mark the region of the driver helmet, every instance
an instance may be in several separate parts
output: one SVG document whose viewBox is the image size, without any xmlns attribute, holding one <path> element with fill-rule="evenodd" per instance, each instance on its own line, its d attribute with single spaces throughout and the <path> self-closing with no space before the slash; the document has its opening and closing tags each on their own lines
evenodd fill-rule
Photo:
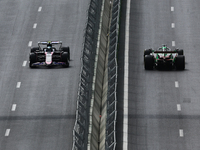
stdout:
<svg viewBox="0 0 200 150">
<path fill-rule="evenodd" d="M 164 44 L 163 43 L 162 48 L 163 51 L 167 51 L 167 49 L 168 49 L 166 44 Z"/>
<path fill-rule="evenodd" d="M 51 49 L 51 46 L 47 46 L 47 49 Z"/>
<path fill-rule="evenodd" d="M 47 44 L 47 48 L 50 47 L 52 47 L 52 45 L 51 41 L 48 41 Z"/>
<path fill-rule="evenodd" d="M 52 47 L 51 46 L 47 46 L 46 52 L 52 52 Z"/>
</svg>

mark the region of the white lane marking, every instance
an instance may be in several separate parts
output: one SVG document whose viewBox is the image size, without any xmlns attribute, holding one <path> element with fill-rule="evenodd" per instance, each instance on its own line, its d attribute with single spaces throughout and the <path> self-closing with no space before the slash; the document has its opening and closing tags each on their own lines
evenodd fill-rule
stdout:
<svg viewBox="0 0 200 150">
<path fill-rule="evenodd" d="M 177 104 L 177 111 L 181 111 L 181 105 L 179 104 Z"/>
<path fill-rule="evenodd" d="M 172 46 L 175 46 L 175 41 L 172 41 Z"/>
<path fill-rule="evenodd" d="M 20 88 L 21 84 L 21 82 L 17 82 L 16 88 Z"/>
<path fill-rule="evenodd" d="M 29 47 L 33 46 L 32 45 L 32 41 L 29 41 L 28 46 Z"/>
<path fill-rule="evenodd" d="M 34 23 L 33 28 L 35 29 L 37 27 L 37 23 Z"/>
<path fill-rule="evenodd" d="M 6 129 L 5 136 L 9 136 L 10 132 L 10 129 Z"/>
<path fill-rule="evenodd" d="M 179 86 L 179 85 L 178 81 L 175 81 L 175 87 L 178 88 Z"/>
<path fill-rule="evenodd" d="M 24 60 L 22 66 L 25 67 L 27 63 L 26 59 L 25 62 Z"/>
<path fill-rule="evenodd" d="M 11 110 L 11 111 L 15 111 L 16 109 L 17 104 L 13 104 Z"/>
<path fill-rule="evenodd" d="M 180 137 L 184 137 L 184 134 L 183 129 L 179 129 L 179 135 Z"/>
<path fill-rule="evenodd" d="M 172 5 L 171 9 L 172 13 L 174 11 L 174 7 Z"/>
<path fill-rule="evenodd" d="M 123 116 L 123 150 L 127 150 L 128 148 L 128 83 L 129 61 L 128 62 L 129 58 L 129 34 L 130 18 L 130 4 L 131 0 L 127 0 L 127 5 L 126 9 L 127 7 L 126 14 L 126 20 L 125 37 L 125 54 L 124 58 L 125 56 L 124 71 L 124 99 L 123 97 L 124 101 L 124 104 L 123 109 L 124 107 Z"/>
<path fill-rule="evenodd" d="M 171 28 L 175 28 L 175 23 L 172 23 L 171 26 Z"/>
<path fill-rule="evenodd" d="M 38 10 L 38 12 L 41 12 L 42 8 L 43 7 L 39 7 Z"/>
</svg>

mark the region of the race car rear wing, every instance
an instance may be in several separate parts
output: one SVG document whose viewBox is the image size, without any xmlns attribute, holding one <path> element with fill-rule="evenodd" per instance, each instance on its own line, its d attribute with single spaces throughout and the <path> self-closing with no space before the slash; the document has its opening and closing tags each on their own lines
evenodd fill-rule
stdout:
<svg viewBox="0 0 200 150">
<path fill-rule="evenodd" d="M 154 53 L 179 53 L 176 51 L 154 51 Z"/>
<path fill-rule="evenodd" d="M 44 45 L 48 45 L 49 43 L 49 42 L 53 45 L 51 46 L 55 45 L 59 45 L 59 50 L 62 46 L 62 41 L 39 41 L 38 44 L 39 49 L 41 49 L 41 47 L 39 46 Z"/>
<path fill-rule="evenodd" d="M 48 41 L 39 41 L 38 44 L 39 46 L 39 44 L 46 45 L 50 42 Z M 62 44 L 62 41 L 50 41 L 52 45 L 55 44 Z"/>
</svg>

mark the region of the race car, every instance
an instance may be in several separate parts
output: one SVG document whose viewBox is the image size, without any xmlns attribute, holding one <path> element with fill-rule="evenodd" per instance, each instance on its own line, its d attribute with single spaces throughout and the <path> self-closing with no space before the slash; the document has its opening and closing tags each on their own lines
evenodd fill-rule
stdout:
<svg viewBox="0 0 200 150">
<path fill-rule="evenodd" d="M 185 60 L 184 51 L 182 49 L 178 49 L 172 50 L 168 47 L 166 46 L 168 45 L 163 44 L 161 48 L 160 46 L 157 50 L 150 49 L 146 49 L 144 52 L 144 66 L 145 70 L 153 70 L 154 68 L 157 69 L 169 68 L 173 69 L 173 68 L 177 70 L 184 70 L 185 68 Z"/>
<path fill-rule="evenodd" d="M 68 47 L 62 47 L 62 41 L 41 41 L 39 42 L 38 43 L 38 47 L 35 47 L 31 48 L 29 58 L 29 67 L 32 68 L 36 66 L 43 65 L 47 66 L 60 65 L 67 67 L 69 66 L 70 54 L 70 48 Z"/>
</svg>

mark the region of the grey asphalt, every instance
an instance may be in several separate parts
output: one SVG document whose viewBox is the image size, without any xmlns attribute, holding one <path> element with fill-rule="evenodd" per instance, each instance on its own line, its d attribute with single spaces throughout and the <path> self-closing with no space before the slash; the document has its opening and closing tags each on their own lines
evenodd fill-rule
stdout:
<svg viewBox="0 0 200 150">
<path fill-rule="evenodd" d="M 80 0 L 33 0 L 25 1 L 27 0 L 13 1 L 1 0 L 0 5 L 0 78 L 0 150 L 7 150 L 67 150 L 71 149 L 73 140 L 72 131 L 74 126 L 77 94 L 79 77 L 81 62 L 80 60 L 83 40 L 84 31 L 89 0 L 80 1 Z M 28 60 L 30 49 L 28 46 L 29 41 L 32 41 L 33 46 L 37 46 L 37 42 L 41 40 L 59 40 L 63 41 L 63 46 L 69 46 L 71 51 L 71 59 L 69 68 L 56 67 L 50 68 L 41 67 L 34 69 L 29 69 L 28 64 L 24 67 L 22 66 L 23 62 Z M 16 110 L 11 112 L 12 104 L 17 104 Z M 6 129 L 10 129 L 9 136 L 5 136 Z M 17 82 L 21 82 L 20 88 L 16 88 Z M 33 23 L 37 23 L 36 29 L 33 29 Z M 41 12 L 37 12 L 40 5 L 42 8 Z"/>
<path fill-rule="evenodd" d="M 200 48 L 200 25 L 199 27 L 200 19 L 199 15 L 200 13 L 200 1 L 196 0 L 189 1 L 187 0 L 176 1 L 144 0 L 131 0 L 129 51 L 129 99 L 128 108 L 129 112 L 128 119 L 128 150 L 196 150 L 200 149 L 200 129 L 199 131 L 200 125 L 199 121 L 200 113 L 200 61 L 199 57 L 200 53 L 199 46 Z M 163 44 L 166 44 L 173 49 L 176 48 L 184 49 L 184 53 L 186 58 L 186 68 L 184 71 L 168 70 L 162 70 L 144 71 L 143 54 L 145 48 L 157 48 Z M 123 118 L 123 91 L 123 63 L 123 58 L 119 57 L 119 68 L 121 72 L 119 70 L 119 78 L 118 92 L 119 90 L 118 99 L 119 99 L 118 108 L 117 148 L 118 150 L 122 149 L 123 138 L 122 140 L 123 131 L 121 130 Z M 124 46 L 124 34 L 121 32 L 120 43 L 120 48 L 119 53 L 123 54 Z M 120 31 L 123 32 L 125 27 L 125 23 L 121 23 L 122 25 Z M 122 4 L 122 13 L 125 13 L 125 4 Z M 181 105 L 181 111 L 177 111 L 177 104 Z M 175 81 L 178 81 L 180 87 L 175 87 Z M 172 41 L 175 41 L 176 46 L 172 48 Z M 179 131 L 183 130 L 183 137 L 180 136 Z M 171 23 L 175 23 L 175 28 L 171 28 Z M 174 12 L 171 11 L 171 6 L 174 6 Z M 123 17 L 122 20 L 126 21 Z"/>
</svg>

